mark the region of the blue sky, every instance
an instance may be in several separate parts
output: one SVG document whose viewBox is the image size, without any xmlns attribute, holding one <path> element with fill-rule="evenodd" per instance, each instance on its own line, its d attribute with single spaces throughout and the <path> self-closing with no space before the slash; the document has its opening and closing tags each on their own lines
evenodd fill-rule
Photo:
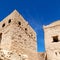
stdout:
<svg viewBox="0 0 60 60">
<path fill-rule="evenodd" d="M 19 11 L 19 12 L 25 19 L 25 21 L 26 19 L 33 28 L 36 32 L 37 33 L 37 37 L 38 49 L 37 48 L 38 52 L 44 52 L 45 51 L 44 44 L 44 38 L 43 25 L 47 25 L 51 23 L 52 22 L 56 21 L 60 19 L 60 0 L 0 0 L 0 20 L 1 20 L 7 16 L 9 14 L 15 9 Z"/>
</svg>

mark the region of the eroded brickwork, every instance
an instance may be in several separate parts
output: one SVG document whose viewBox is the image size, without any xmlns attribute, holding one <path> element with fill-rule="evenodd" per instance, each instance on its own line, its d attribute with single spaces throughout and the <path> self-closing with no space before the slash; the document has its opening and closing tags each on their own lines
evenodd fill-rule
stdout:
<svg viewBox="0 0 60 60">
<path fill-rule="evenodd" d="M 60 60 L 60 21 L 55 21 L 57 22 L 53 22 L 52 24 L 45 26 L 44 25 L 44 30 L 45 36 L 44 34 L 45 38 L 45 47 L 47 55 L 47 60 Z"/>
<path fill-rule="evenodd" d="M 12 11 L 14 12 L 12 13 L 4 19 L 2 19 L 4 20 L 0 22 L 0 48 L 3 50 L 11 51 L 19 55 L 19 54 L 23 54 L 24 55 L 25 54 L 28 58 L 28 60 L 38 60 L 37 49 L 36 35 L 35 31 L 34 31 L 28 23 L 28 22 L 24 20 L 22 16 L 15 10 L 16 11 Z"/>
</svg>

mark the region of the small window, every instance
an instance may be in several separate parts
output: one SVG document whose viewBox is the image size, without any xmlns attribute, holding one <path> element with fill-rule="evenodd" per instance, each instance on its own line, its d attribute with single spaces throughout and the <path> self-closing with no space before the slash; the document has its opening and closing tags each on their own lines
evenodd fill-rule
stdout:
<svg viewBox="0 0 60 60">
<path fill-rule="evenodd" d="M 11 19 L 9 19 L 8 23 L 12 22 L 11 21 Z"/>
<path fill-rule="evenodd" d="M 27 31 L 27 28 L 25 28 L 25 31 Z"/>
<path fill-rule="evenodd" d="M 59 42 L 58 37 L 59 36 L 53 36 L 53 42 Z"/>
<path fill-rule="evenodd" d="M 3 28 L 5 26 L 5 22 L 2 26 Z"/>
<path fill-rule="evenodd" d="M 18 22 L 19 25 L 21 25 L 21 22 Z"/>
</svg>

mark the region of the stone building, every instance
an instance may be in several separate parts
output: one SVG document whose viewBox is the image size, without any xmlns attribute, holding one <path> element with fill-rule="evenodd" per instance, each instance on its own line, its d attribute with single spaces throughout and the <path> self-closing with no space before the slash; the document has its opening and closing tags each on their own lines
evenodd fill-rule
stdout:
<svg viewBox="0 0 60 60">
<path fill-rule="evenodd" d="M 0 22 L 0 49 L 4 51 L 12 51 L 10 52 L 15 53 L 19 56 L 23 56 L 24 59 L 21 60 L 25 60 L 25 56 L 27 59 L 28 60 L 38 60 L 37 49 L 37 44 L 36 40 L 37 40 L 35 31 L 34 31 L 28 23 L 29 22 L 25 21 L 23 17 L 15 10 L 13 12 Z M 1 58 L 0 60 L 2 60 Z M 4 58 L 4 60 L 5 60 L 5 59 Z M 18 59 L 17 58 L 17 60 L 18 60 Z"/>
<path fill-rule="evenodd" d="M 24 18 L 15 10 L 13 12 L 0 22 L 0 60 L 60 60 L 60 46 L 59 48 L 60 42 L 60 21 L 57 21 L 50 24 L 46 26 L 43 26 L 44 32 L 45 47 L 46 52 L 37 52 L 37 38 L 36 33 Z"/>
<path fill-rule="evenodd" d="M 47 56 L 46 54 L 47 58 L 47 60 L 60 60 L 60 20 L 57 21 L 52 23 L 46 26 L 43 26 L 44 30 L 45 42 L 45 48 L 46 52 Z"/>
</svg>

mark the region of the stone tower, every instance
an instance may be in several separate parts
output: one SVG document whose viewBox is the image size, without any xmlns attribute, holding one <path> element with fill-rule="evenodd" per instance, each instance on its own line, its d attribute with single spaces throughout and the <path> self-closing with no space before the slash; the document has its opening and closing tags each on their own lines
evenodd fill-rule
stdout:
<svg viewBox="0 0 60 60">
<path fill-rule="evenodd" d="M 34 59 L 38 60 L 36 59 L 37 55 L 36 53 L 37 49 L 37 45 L 36 38 L 36 33 L 35 32 L 28 23 L 29 22 L 25 21 L 23 17 L 22 17 L 15 9 L 12 13 L 0 22 L 0 47 L 1 49 L 11 51 L 17 53 L 19 56 L 19 54 L 23 54 L 27 56 L 28 56 L 28 60 L 36 60 Z M 32 59 L 32 57 L 33 57 L 33 58 Z"/>
<path fill-rule="evenodd" d="M 44 32 L 45 42 L 45 47 L 47 55 L 47 60 L 60 60 L 60 21 L 55 21 L 57 22 L 54 22 L 49 25 L 42 27 L 44 28 Z"/>
</svg>

